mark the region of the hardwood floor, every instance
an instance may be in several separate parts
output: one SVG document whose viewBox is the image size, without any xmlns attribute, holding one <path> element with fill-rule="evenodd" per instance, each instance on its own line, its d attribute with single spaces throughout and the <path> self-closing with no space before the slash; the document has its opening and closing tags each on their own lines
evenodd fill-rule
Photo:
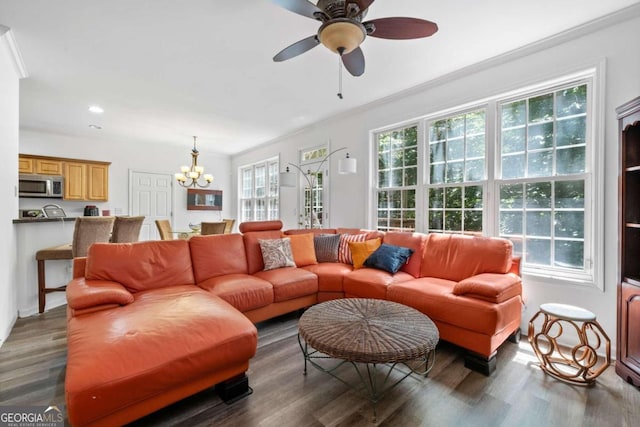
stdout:
<svg viewBox="0 0 640 427">
<path fill-rule="evenodd" d="M 377 426 L 640 426 L 640 391 L 616 376 L 613 367 L 608 368 L 593 387 L 570 386 L 545 375 L 540 369 L 527 341 L 523 339 L 520 344 L 505 343 L 498 353 L 498 369 L 490 378 L 463 368 L 462 351 L 443 342 L 437 348 L 435 366 L 427 378 L 408 377 L 378 403 Z M 311 367 L 307 375 L 303 375 L 303 361 L 297 339 L 297 315 L 290 315 L 259 324 L 259 348 L 247 375 L 254 394 L 231 405 L 223 403 L 212 388 L 157 412 L 132 424 L 136 426 L 259 426 L 263 427 L 314 426 L 372 426 L 372 407 L 368 400 L 333 378 Z M 66 355 L 65 308 L 61 306 L 42 315 L 18 320 L 10 336 L 0 350 L 0 405 L 16 404 L 31 405 L 64 404 L 64 379 Z M 344 375 L 355 381 L 350 365 L 340 369 Z"/>
</svg>

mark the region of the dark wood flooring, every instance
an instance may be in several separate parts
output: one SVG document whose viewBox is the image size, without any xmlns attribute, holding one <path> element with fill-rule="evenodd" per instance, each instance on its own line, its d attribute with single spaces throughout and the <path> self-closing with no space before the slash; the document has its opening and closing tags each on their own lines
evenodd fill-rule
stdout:
<svg viewBox="0 0 640 427">
<path fill-rule="evenodd" d="M 558 381 L 541 372 L 527 341 L 523 339 L 520 344 L 505 343 L 498 352 L 498 369 L 490 378 L 464 368 L 462 352 L 456 347 L 443 343 L 438 346 L 435 365 L 428 378 L 410 377 L 393 389 L 378 405 L 377 425 L 384 426 L 615 426 L 640 427 L 640 391 L 619 378 L 610 366 L 593 387 L 571 386 Z M 303 361 L 297 341 L 297 315 L 290 315 L 259 324 L 259 348 L 247 374 L 253 394 L 231 405 L 226 404 L 210 389 L 170 406 L 134 423 L 135 426 L 296 426 L 372 426 L 372 405 L 359 394 L 326 374 L 310 367 L 307 376 L 303 375 Z M 41 315 L 18 320 L 10 336 L 0 350 L 0 404 L 43 405 L 64 404 L 64 380 L 66 356 L 65 307 L 60 307 Z M 344 374 L 354 380 L 350 366 L 344 365 Z"/>
</svg>

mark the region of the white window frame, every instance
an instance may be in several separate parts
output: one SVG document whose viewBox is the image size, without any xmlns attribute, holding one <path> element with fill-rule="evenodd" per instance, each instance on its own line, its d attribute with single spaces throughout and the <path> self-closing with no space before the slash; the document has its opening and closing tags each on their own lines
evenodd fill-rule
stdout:
<svg viewBox="0 0 640 427">
<path fill-rule="evenodd" d="M 372 133 L 373 143 L 373 158 L 374 166 L 372 175 L 373 183 L 373 200 L 374 210 L 372 216 L 374 227 L 376 229 L 380 229 L 378 223 L 378 200 L 380 191 L 414 191 L 415 204 L 414 223 L 413 231 L 419 231 L 423 220 L 422 215 L 422 204 L 421 183 L 424 179 L 423 163 L 421 159 L 423 155 L 424 125 L 422 121 L 417 121 L 413 120 L 378 130 Z M 378 139 L 380 134 L 403 130 L 412 127 L 416 127 L 417 148 L 416 185 L 407 185 L 391 186 L 379 188 L 377 186 L 379 174 L 378 165 L 379 158 L 378 145 Z M 411 228 L 399 227 L 384 227 L 385 231 L 410 231 Z M 410 209 L 401 207 L 399 211 L 403 212 Z"/>
<path fill-rule="evenodd" d="M 314 146 L 300 149 L 298 155 L 298 163 L 301 170 L 308 174 L 322 174 L 322 186 L 318 187 L 318 178 L 299 175 L 299 206 L 300 218 L 298 224 L 301 228 L 313 228 L 319 226 L 323 228 L 329 228 L 329 213 L 330 189 L 329 185 L 330 179 L 330 162 L 325 160 L 327 155 L 331 152 L 329 144 L 321 144 Z M 307 191 L 315 191 L 315 196 L 314 205 L 321 208 L 322 213 L 320 218 L 318 218 L 319 224 L 308 224 L 308 216 L 306 208 L 306 199 Z M 307 189 L 309 185 L 307 178 L 315 184 L 315 190 Z M 308 154 L 316 154 L 311 158 L 304 158 Z M 321 193 L 322 197 L 318 198 L 318 193 Z"/>
<path fill-rule="evenodd" d="M 378 158 L 377 135 L 388 130 L 408 126 L 418 121 L 419 150 L 419 172 L 423 178 L 416 195 L 416 231 L 428 230 L 428 211 L 427 194 L 429 186 L 429 168 L 428 131 L 430 122 L 484 108 L 486 121 L 485 181 L 483 181 L 483 235 L 499 236 L 499 185 L 505 181 L 497 178 L 501 176 L 500 129 L 499 104 L 507 103 L 510 99 L 534 97 L 539 94 L 552 92 L 559 88 L 587 83 L 587 120 L 585 160 L 585 204 L 584 213 L 585 269 L 580 271 L 549 267 L 522 266 L 523 277 L 537 278 L 553 284 L 589 286 L 604 290 L 604 154 L 604 113 L 605 61 L 602 60 L 591 67 L 562 77 L 529 85 L 520 89 L 490 97 L 470 103 L 374 130 L 370 132 L 371 149 L 370 200 L 370 226 L 377 227 L 377 172 Z M 472 183 L 462 182 L 454 185 L 472 185 Z M 535 180 L 544 179 L 538 176 Z"/>
<path fill-rule="evenodd" d="M 248 221 L 280 219 L 280 209 L 279 204 L 280 200 L 279 193 L 279 166 L 280 160 L 278 155 L 265 160 L 241 166 L 238 169 L 238 210 L 240 222 Z M 256 196 L 256 168 L 265 167 L 265 192 L 264 196 Z M 251 197 L 244 197 L 244 171 L 250 171 L 251 177 Z M 275 166 L 276 191 L 275 196 L 270 193 L 269 188 L 270 183 L 269 178 L 270 177 L 269 168 Z M 265 208 L 265 218 L 257 218 L 256 212 L 257 201 L 263 201 Z M 244 215 L 244 201 L 251 201 L 251 217 L 247 219 Z M 277 207 L 277 211 L 275 217 L 271 214 L 273 210 L 269 208 L 274 202 Z"/>
</svg>

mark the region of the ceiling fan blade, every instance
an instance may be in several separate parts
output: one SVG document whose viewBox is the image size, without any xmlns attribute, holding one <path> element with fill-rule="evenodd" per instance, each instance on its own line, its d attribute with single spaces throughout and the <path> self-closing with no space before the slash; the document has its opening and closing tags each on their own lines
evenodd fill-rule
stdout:
<svg viewBox="0 0 640 427">
<path fill-rule="evenodd" d="M 364 55 L 360 47 L 358 47 L 348 54 L 342 55 L 342 61 L 345 67 L 350 74 L 354 76 L 360 76 L 364 73 L 365 69 L 365 60 Z"/>
<path fill-rule="evenodd" d="M 319 41 L 317 35 L 312 35 L 293 44 L 287 47 L 281 51 L 273 57 L 273 61 L 278 62 L 284 61 L 290 59 L 299 55 L 313 48 L 319 44 Z"/>
<path fill-rule="evenodd" d="M 439 30 L 436 23 L 418 18 L 396 17 L 383 18 L 362 22 L 366 29 L 373 24 L 374 30 L 368 34 L 369 36 L 387 39 L 403 40 L 427 37 L 432 35 Z"/>
<path fill-rule="evenodd" d="M 318 20 L 322 20 L 315 15 L 318 13 L 327 18 L 328 18 L 324 11 L 323 11 L 314 4 L 307 0 L 272 0 L 272 2 L 288 10 L 301 15 L 309 18 Z"/>
</svg>

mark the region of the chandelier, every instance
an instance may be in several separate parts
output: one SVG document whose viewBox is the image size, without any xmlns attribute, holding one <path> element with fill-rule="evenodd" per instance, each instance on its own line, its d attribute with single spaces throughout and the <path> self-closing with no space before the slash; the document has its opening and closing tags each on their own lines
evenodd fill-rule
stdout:
<svg viewBox="0 0 640 427">
<path fill-rule="evenodd" d="M 204 174 L 204 168 L 197 165 L 197 160 L 199 153 L 196 147 L 197 136 L 193 136 L 194 144 L 191 152 L 192 160 L 191 166 L 181 166 L 181 172 L 175 174 L 175 177 L 179 184 L 184 187 L 198 187 L 207 188 L 214 179 L 213 175 L 209 174 Z M 200 182 L 201 176 L 205 182 Z"/>
</svg>

